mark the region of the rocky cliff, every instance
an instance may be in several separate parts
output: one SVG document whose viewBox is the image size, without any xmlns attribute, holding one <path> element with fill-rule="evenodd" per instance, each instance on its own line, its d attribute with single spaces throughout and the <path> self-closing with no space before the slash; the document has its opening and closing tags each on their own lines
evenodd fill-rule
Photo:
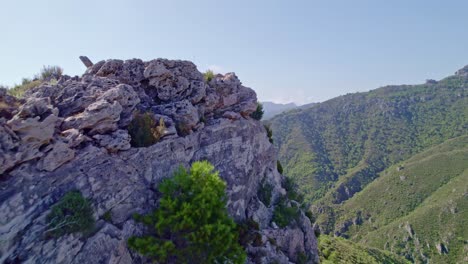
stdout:
<svg viewBox="0 0 468 264">
<path fill-rule="evenodd" d="M 148 260 L 129 250 L 126 241 L 130 236 L 144 232 L 143 226 L 133 221 L 132 214 L 149 212 L 156 206 L 158 198 L 155 190 L 162 179 L 170 176 L 179 165 L 187 166 L 196 160 L 209 160 L 227 183 L 228 211 L 238 223 L 250 219 L 258 223 L 262 242 L 250 244 L 247 248 L 249 263 L 296 262 L 305 255 L 310 263 L 318 262 L 317 243 L 309 220 L 301 211 L 299 219 L 285 228 L 278 228 L 272 221 L 276 201 L 287 192 L 281 185 L 284 179 L 276 169 L 277 152 L 268 139 L 263 124 L 249 117 L 256 107 L 256 93 L 251 89 L 243 86 L 234 73 L 216 76 L 207 83 L 192 62 L 161 59 L 144 62 L 138 59 L 124 61 L 110 60 L 87 64 L 88 68 L 82 77 L 63 76 L 56 82 L 47 82 L 27 92 L 22 100 L 9 96 L 4 89 L 0 93 L 0 263 L 144 263 Z M 77 233 L 51 239 L 43 234 L 47 227 L 46 217 L 52 206 L 70 190 L 78 190 L 92 202 L 96 228 L 88 237 Z M 135 148 L 130 145 L 131 138 L 126 129 L 136 112 L 151 112 L 156 120 L 163 119 L 166 127 L 161 140 L 150 147 Z M 266 205 L 258 198 L 266 185 L 272 202 Z M 103 216 L 110 211 L 111 220 Z"/>
</svg>

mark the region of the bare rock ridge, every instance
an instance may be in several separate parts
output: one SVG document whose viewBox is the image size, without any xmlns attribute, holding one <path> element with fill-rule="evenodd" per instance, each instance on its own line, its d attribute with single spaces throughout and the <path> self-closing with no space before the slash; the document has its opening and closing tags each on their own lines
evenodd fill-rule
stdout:
<svg viewBox="0 0 468 264">
<path fill-rule="evenodd" d="M 87 58 L 82 59 L 88 70 L 80 77 L 63 76 L 55 83 L 45 83 L 27 92 L 22 100 L 9 96 L 4 89 L 0 91 L 0 263 L 146 263 L 148 260 L 129 250 L 126 243 L 129 237 L 142 232 L 144 228 L 132 220 L 132 214 L 150 212 L 156 205 L 157 198 L 154 191 L 161 179 L 169 176 L 181 164 L 187 166 L 196 160 L 209 160 L 227 183 L 228 213 L 239 222 L 251 219 L 258 223 L 261 242 L 247 247 L 248 263 L 282 263 L 297 262 L 301 255 L 307 256 L 309 264 L 318 262 L 317 242 L 309 220 L 302 211 L 296 223 L 280 229 L 272 221 L 276 201 L 287 192 L 282 186 L 284 178 L 276 169 L 276 150 L 268 139 L 263 125 L 249 116 L 256 108 L 256 93 L 251 89 L 243 86 L 234 73 L 218 74 L 208 83 L 192 62 L 161 59 L 144 62 L 138 59 L 101 61 L 94 64 Z M 43 234 L 47 226 L 46 217 L 53 205 L 70 190 L 78 190 L 92 202 L 97 229 L 90 235 L 71 234 L 56 238 L 48 238 Z M 147 148 L 132 148 L 127 130 L 135 111 L 150 111 L 159 119 L 164 119 L 166 130 L 159 142 Z M 261 190 L 266 185 L 271 186 L 271 204 L 264 204 L 259 198 Z M 111 213 L 111 220 L 104 220 L 106 211 Z"/>
</svg>

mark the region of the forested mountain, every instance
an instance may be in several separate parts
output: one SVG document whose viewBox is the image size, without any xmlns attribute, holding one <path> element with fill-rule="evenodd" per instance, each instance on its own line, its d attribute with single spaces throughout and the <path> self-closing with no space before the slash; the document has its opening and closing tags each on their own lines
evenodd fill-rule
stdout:
<svg viewBox="0 0 468 264">
<path fill-rule="evenodd" d="M 439 81 L 430 80 L 420 85 L 395 85 L 383 87 L 369 92 L 344 95 L 316 105 L 310 108 L 292 111 L 278 115 L 269 121 L 275 143 L 279 148 L 279 157 L 287 176 L 294 179 L 310 207 L 322 232 L 339 235 L 377 247 L 395 252 L 415 262 L 444 255 L 447 248 L 454 247 L 449 260 L 455 260 L 464 251 L 462 244 L 467 242 L 466 223 L 459 219 L 466 219 L 467 187 L 456 189 L 450 188 L 459 185 L 463 178 L 467 183 L 466 172 L 468 165 L 466 147 L 468 128 L 468 66 Z M 455 213 L 450 213 L 450 203 L 458 205 Z M 395 237 L 388 237 L 387 232 Z"/>
<path fill-rule="evenodd" d="M 436 263 L 462 263 L 467 261 L 468 223 L 468 134 L 445 142 L 429 149 L 391 167 L 380 173 L 380 177 L 342 205 L 336 212 L 335 233 L 361 242 L 366 245 L 392 251 L 419 263 L 425 263 L 429 258 Z M 318 221 L 329 221 L 325 217 Z"/>
</svg>

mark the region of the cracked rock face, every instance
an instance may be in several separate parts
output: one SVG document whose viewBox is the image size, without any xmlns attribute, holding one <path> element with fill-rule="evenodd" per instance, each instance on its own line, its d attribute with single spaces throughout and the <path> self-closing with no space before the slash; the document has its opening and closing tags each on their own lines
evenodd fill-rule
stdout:
<svg viewBox="0 0 468 264">
<path fill-rule="evenodd" d="M 55 85 L 44 84 L 27 92 L 24 99 L 18 100 L 0 92 L 0 102 L 9 107 L 2 108 L 0 123 L 0 263 L 149 263 L 149 260 L 129 250 L 126 243 L 129 236 L 143 234 L 144 228 L 132 220 L 132 214 L 149 212 L 156 207 L 158 198 L 155 190 L 163 178 L 168 177 L 181 165 L 189 167 L 193 161 L 208 160 L 213 164 L 227 184 L 228 212 L 238 223 L 250 219 L 258 223 L 261 243 L 247 246 L 248 263 L 296 262 L 298 252 L 307 254 L 310 263 L 318 262 L 316 239 L 309 220 L 302 212 L 296 224 L 286 228 L 278 228 L 272 221 L 276 201 L 287 192 L 282 188 L 283 177 L 276 170 L 276 149 L 269 142 L 263 124 L 248 117 L 256 108 L 256 93 L 251 89 L 243 86 L 235 74 L 217 75 L 208 84 L 203 80 L 203 76 L 192 62 L 161 59 L 144 62 L 138 59 L 124 61 L 120 60 L 102 61 L 90 66 L 82 77 L 63 76 Z M 47 227 L 46 217 L 52 207 L 70 190 L 78 190 L 91 201 L 97 228 L 87 237 L 78 233 L 65 235 L 59 238 L 48 238 L 43 234 Z M 157 120 L 163 120 L 167 129 L 158 143 L 145 148 L 131 148 L 127 127 L 136 111 L 153 113 Z M 271 204 L 265 205 L 258 197 L 264 184 L 271 186 Z M 109 211 L 111 218 L 103 217 Z"/>
</svg>

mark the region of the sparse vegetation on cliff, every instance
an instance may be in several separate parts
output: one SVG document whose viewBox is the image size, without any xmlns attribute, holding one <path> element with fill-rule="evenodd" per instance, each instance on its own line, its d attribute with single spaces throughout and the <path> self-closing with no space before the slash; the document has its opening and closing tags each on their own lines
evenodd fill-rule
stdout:
<svg viewBox="0 0 468 264">
<path fill-rule="evenodd" d="M 299 208 L 293 204 L 289 205 L 288 206 L 288 201 L 284 198 L 280 198 L 280 199 L 275 209 L 272 220 L 280 227 L 283 228 L 287 226 L 296 224 L 298 219 L 300 215 L 300 208 Z"/>
<path fill-rule="evenodd" d="M 213 71 L 211 70 L 207 70 L 204 74 L 204 78 L 206 82 L 210 82 L 214 77 L 215 75 Z"/>
<path fill-rule="evenodd" d="M 9 88 L 9 94 L 16 97 L 22 97 L 25 92 L 40 85 L 42 82 L 47 81 L 56 80 L 62 76 L 63 72 L 62 68 L 58 66 L 43 66 L 42 70 L 32 79 L 28 78 L 23 78 L 22 83 Z"/>
<path fill-rule="evenodd" d="M 165 124 L 163 119 L 161 118 L 158 124 L 153 117 L 151 113 L 144 113 L 136 112 L 132 120 L 127 129 L 131 138 L 131 142 L 130 142 L 133 147 L 147 147 L 152 145 L 159 141 L 164 134 L 165 128 Z"/>
<path fill-rule="evenodd" d="M 274 143 L 273 138 L 273 133 L 271 127 L 269 125 L 265 124 L 264 126 L 267 133 L 267 136 L 269 140 L 269 142 L 273 144 Z"/>
<path fill-rule="evenodd" d="M 263 105 L 259 102 L 257 102 L 257 107 L 255 111 L 250 115 L 251 117 L 257 120 L 261 120 L 263 116 L 264 112 L 263 109 Z"/>
<path fill-rule="evenodd" d="M 47 227 L 46 234 L 54 237 L 58 237 L 68 233 L 81 232 L 85 234 L 93 229 L 95 221 L 93 217 L 93 212 L 89 201 L 83 197 L 79 191 L 71 191 L 64 196 L 58 203 L 51 208 L 51 212 L 48 214 L 47 219 L 48 224 Z"/>
</svg>

